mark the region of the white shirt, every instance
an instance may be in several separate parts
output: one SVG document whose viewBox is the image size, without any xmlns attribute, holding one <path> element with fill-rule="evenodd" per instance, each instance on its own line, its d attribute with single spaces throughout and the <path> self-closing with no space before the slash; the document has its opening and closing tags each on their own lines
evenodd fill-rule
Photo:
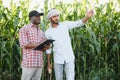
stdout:
<svg viewBox="0 0 120 80">
<path fill-rule="evenodd" d="M 54 29 L 51 25 L 45 33 L 47 39 L 51 39 L 56 41 L 53 42 L 53 47 L 54 59 L 54 63 L 62 64 L 67 63 L 73 61 L 74 61 L 75 58 L 74 55 L 72 48 L 71 42 L 69 34 L 69 30 L 75 27 L 79 27 L 84 25 L 85 24 L 81 21 L 83 20 L 78 20 L 80 21 L 68 21 L 60 22 L 58 26 L 55 28 Z M 49 54 L 50 54 L 52 49 L 51 48 L 47 50 L 46 53 Z"/>
</svg>

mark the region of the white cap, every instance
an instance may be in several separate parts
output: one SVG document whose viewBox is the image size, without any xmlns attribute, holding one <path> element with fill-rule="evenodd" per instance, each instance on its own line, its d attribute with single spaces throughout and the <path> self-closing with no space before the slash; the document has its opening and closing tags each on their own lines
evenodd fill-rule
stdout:
<svg viewBox="0 0 120 80">
<path fill-rule="evenodd" d="M 47 15 L 47 19 L 49 19 L 53 16 L 56 15 L 60 15 L 59 11 L 55 9 L 53 9 L 49 11 Z"/>
</svg>

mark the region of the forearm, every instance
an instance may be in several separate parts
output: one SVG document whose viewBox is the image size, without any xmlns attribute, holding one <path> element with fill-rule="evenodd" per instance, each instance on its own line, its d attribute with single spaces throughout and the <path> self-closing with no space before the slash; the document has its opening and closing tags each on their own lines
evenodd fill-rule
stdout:
<svg viewBox="0 0 120 80">
<path fill-rule="evenodd" d="M 83 18 L 82 21 L 84 23 L 86 23 L 90 17 L 87 16 Z"/>
<path fill-rule="evenodd" d="M 92 10 L 88 11 L 87 10 L 87 14 L 86 17 L 81 20 L 83 21 L 81 22 L 86 23 L 87 20 L 88 22 L 88 19 L 92 17 L 94 13 L 94 11 Z"/>
<path fill-rule="evenodd" d="M 47 63 L 50 64 L 50 54 L 47 54 Z"/>
<path fill-rule="evenodd" d="M 30 43 L 26 45 L 25 48 L 26 49 L 32 49 L 38 46 L 40 44 L 38 43 Z"/>
</svg>

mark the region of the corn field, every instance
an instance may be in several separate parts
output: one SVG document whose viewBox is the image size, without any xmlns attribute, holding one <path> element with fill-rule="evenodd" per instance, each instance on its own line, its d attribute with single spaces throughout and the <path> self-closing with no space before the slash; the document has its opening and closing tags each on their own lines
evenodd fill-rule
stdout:
<svg viewBox="0 0 120 80">
<path fill-rule="evenodd" d="M 75 56 L 75 80 L 120 80 L 120 11 L 116 11 L 116 7 L 120 7 L 120 1 L 118 0 L 109 0 L 109 2 L 104 4 L 100 4 L 99 6 L 95 7 L 94 6 L 95 12 L 96 11 L 94 16 L 87 22 L 85 26 L 77 28 L 74 29 L 70 31 L 70 33 L 72 44 L 73 49 Z M 12 2 L 12 0 L 10 4 L 11 8 L 7 8 L 3 6 L 2 5 L 2 1 L 0 0 L 0 80 L 20 80 L 21 76 L 21 66 L 20 68 L 21 63 L 21 59 L 22 55 L 20 46 L 19 45 L 18 36 L 18 32 L 20 28 L 24 25 L 29 23 L 28 16 L 29 11 L 28 10 L 30 4 L 30 0 L 26 0 L 20 1 L 20 5 L 18 6 Z M 59 4 L 55 4 L 55 0 L 45 0 L 44 3 L 44 8 L 43 10 L 45 14 L 46 15 L 48 11 L 50 8 L 54 8 L 58 9 L 61 13 L 60 17 L 60 21 L 68 20 L 73 21 L 80 19 L 84 17 L 86 12 L 86 5 L 90 8 L 92 7 L 88 0 L 81 0 L 81 3 L 76 0 L 74 0 L 74 3 L 64 3 L 60 2 Z M 41 80 L 49 80 L 49 76 L 47 71 L 46 60 L 46 55 L 44 52 L 44 66 Z M 49 22 L 50 21 L 46 20 L 46 16 L 43 16 L 40 28 L 44 31 L 48 28 Z M 52 80 L 56 80 L 55 79 L 54 69 L 52 72 Z M 53 57 L 51 61 L 53 64 Z M 96 5 L 99 0 L 98 1 L 96 0 Z M 52 1 L 49 3 L 47 2 Z M 34 8 L 37 9 L 37 7 Z M 64 78 L 65 80 L 65 75 Z"/>
</svg>

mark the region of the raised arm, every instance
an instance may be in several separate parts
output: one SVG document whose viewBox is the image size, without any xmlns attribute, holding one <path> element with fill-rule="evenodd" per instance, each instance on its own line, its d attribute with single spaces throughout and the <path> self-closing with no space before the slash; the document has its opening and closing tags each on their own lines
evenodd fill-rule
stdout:
<svg viewBox="0 0 120 80">
<path fill-rule="evenodd" d="M 89 20 L 88 19 L 92 17 L 94 12 L 92 11 L 94 10 L 90 10 L 89 12 L 88 10 L 86 17 L 85 16 L 82 20 L 83 23 L 85 23 Z"/>
<path fill-rule="evenodd" d="M 93 15 L 93 10 L 91 10 L 87 12 L 86 17 L 85 16 L 82 20 L 72 21 L 67 21 L 65 22 L 69 30 L 70 29 L 74 29 L 72 28 L 83 26 Z"/>
</svg>

